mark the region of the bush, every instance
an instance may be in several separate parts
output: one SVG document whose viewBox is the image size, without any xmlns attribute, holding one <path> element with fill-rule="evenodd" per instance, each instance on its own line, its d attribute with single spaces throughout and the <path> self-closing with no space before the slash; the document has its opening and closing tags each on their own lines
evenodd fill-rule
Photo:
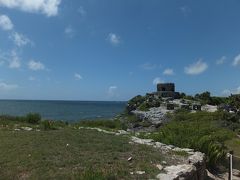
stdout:
<svg viewBox="0 0 240 180">
<path fill-rule="evenodd" d="M 30 113 L 28 114 L 27 114 L 25 118 L 26 122 L 33 124 L 38 124 L 41 120 L 41 115 L 37 113 Z"/>
<path fill-rule="evenodd" d="M 42 125 L 44 130 L 55 130 L 56 128 L 53 121 L 47 120 L 45 120 L 41 122 Z"/>
<path fill-rule="evenodd" d="M 142 103 L 139 107 L 138 109 L 142 111 L 148 111 L 149 109 L 149 107 L 147 103 Z"/>
<path fill-rule="evenodd" d="M 139 95 L 137 96 L 136 96 L 130 100 L 129 99 L 128 104 L 126 108 L 126 109 L 129 114 L 132 110 L 136 110 L 139 105 L 143 103 L 145 101 L 145 97 L 140 95 Z"/>
<path fill-rule="evenodd" d="M 126 129 L 126 125 L 122 122 L 119 120 L 83 120 L 78 123 L 78 125 L 85 127 L 99 127 L 103 128 L 116 129 Z"/>
<path fill-rule="evenodd" d="M 166 144 L 171 144 L 179 147 L 186 148 L 191 148 L 203 152 L 207 155 L 208 160 L 207 162 L 209 167 L 214 167 L 216 163 L 225 157 L 225 152 L 226 148 L 224 142 L 234 137 L 234 133 L 227 129 L 220 127 L 219 118 L 222 115 L 218 113 L 208 113 L 204 112 L 194 113 L 187 113 L 179 112 L 174 116 L 172 121 L 161 128 L 157 133 L 151 134 L 148 138 L 154 139 L 155 141 L 159 141 Z"/>
</svg>

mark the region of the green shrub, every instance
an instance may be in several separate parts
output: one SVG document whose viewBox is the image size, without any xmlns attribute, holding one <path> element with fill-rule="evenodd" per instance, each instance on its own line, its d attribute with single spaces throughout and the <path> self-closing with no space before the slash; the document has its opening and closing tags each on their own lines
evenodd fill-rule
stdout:
<svg viewBox="0 0 240 180">
<path fill-rule="evenodd" d="M 99 127 L 103 128 L 116 129 L 125 129 L 127 128 L 125 124 L 119 120 L 83 120 L 79 122 L 78 125 L 85 127 Z"/>
<path fill-rule="evenodd" d="M 227 129 L 220 127 L 219 123 L 219 119 L 222 115 L 218 113 L 208 113 L 204 112 L 194 113 L 179 112 L 174 116 L 172 121 L 164 126 L 156 133 L 150 134 L 149 138 L 156 140 L 154 141 L 159 141 L 166 144 L 171 144 L 179 147 L 186 148 L 190 148 L 206 153 L 207 157 L 208 166 L 213 167 L 218 162 L 225 157 L 225 152 L 226 148 L 224 142 L 234 137 L 234 133 Z"/>
<path fill-rule="evenodd" d="M 126 108 L 126 110 L 129 114 L 132 110 L 136 110 L 140 105 L 141 104 L 145 101 L 145 97 L 140 95 L 139 95 L 137 96 L 136 96 L 130 100 L 129 99 L 128 104 Z"/>
<path fill-rule="evenodd" d="M 37 113 L 30 113 L 28 114 L 27 114 L 25 118 L 26 122 L 33 124 L 38 124 L 41 120 L 41 115 Z"/>
<path fill-rule="evenodd" d="M 21 116 L 13 116 L 5 115 L 1 115 L 0 117 L 0 121 L 3 122 L 5 122 L 9 121 L 7 122 L 11 121 L 24 122 L 25 121 L 25 117 Z"/>
<path fill-rule="evenodd" d="M 147 103 L 142 103 L 139 107 L 138 109 L 142 111 L 148 111 L 149 109 L 149 107 Z"/>
<path fill-rule="evenodd" d="M 45 120 L 41 122 L 41 124 L 44 130 L 55 130 L 56 128 L 53 121 L 47 120 Z"/>
</svg>

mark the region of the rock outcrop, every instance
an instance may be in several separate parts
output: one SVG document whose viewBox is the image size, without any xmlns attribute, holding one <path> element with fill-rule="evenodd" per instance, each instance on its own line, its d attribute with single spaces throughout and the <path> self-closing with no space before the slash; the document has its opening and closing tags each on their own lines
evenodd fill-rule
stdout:
<svg viewBox="0 0 240 180">
<path fill-rule="evenodd" d="M 135 110 L 131 112 L 138 118 L 138 119 L 143 121 L 147 121 L 154 125 L 157 125 L 165 123 L 168 119 L 166 116 L 167 113 L 172 111 L 170 111 L 165 109 L 166 108 L 160 107 L 153 107 L 155 108 L 150 108 L 149 111 L 145 111 Z"/>
<path fill-rule="evenodd" d="M 207 173 L 206 174 L 205 154 L 200 152 L 194 152 L 194 150 L 185 148 L 186 149 L 179 148 L 172 145 L 168 145 L 158 142 L 156 142 L 151 139 L 141 139 L 136 137 L 132 137 L 132 142 L 142 144 L 153 146 L 153 147 L 161 149 L 161 152 L 166 153 L 170 152 L 171 151 L 176 151 L 177 152 L 182 151 L 186 152 L 187 156 L 185 162 L 181 164 L 162 167 L 163 172 L 159 173 L 156 177 L 157 179 L 166 180 L 176 180 L 180 179 L 189 180 L 202 180 L 206 179 Z"/>
</svg>

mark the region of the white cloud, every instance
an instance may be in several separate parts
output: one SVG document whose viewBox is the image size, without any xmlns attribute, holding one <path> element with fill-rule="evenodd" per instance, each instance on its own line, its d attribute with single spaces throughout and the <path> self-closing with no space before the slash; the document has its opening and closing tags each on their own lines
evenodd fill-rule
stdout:
<svg viewBox="0 0 240 180">
<path fill-rule="evenodd" d="M 29 60 L 28 67 L 29 69 L 35 71 L 41 70 L 45 70 L 45 68 L 44 64 L 43 64 L 39 61 L 31 60 L 30 62 Z"/>
<path fill-rule="evenodd" d="M 8 60 L 9 64 L 9 68 L 13 69 L 17 69 L 21 67 L 21 61 L 17 53 L 15 53 L 17 52 L 13 50 L 11 53 L 10 58 Z"/>
<path fill-rule="evenodd" d="M 158 65 L 154 64 L 148 62 L 146 63 L 145 63 L 139 66 L 143 69 L 146 70 L 152 70 L 158 67 L 156 66 Z"/>
<path fill-rule="evenodd" d="M 234 58 L 233 64 L 232 62 L 233 66 L 237 66 L 240 65 L 240 54 L 238 55 Z"/>
<path fill-rule="evenodd" d="M 160 83 L 164 83 L 164 79 L 163 81 L 160 77 L 156 77 L 153 81 L 153 85 L 156 85 Z"/>
<path fill-rule="evenodd" d="M 78 9 L 78 12 L 82 17 L 85 16 L 87 12 L 86 11 L 83 7 L 84 6 L 80 6 Z"/>
<path fill-rule="evenodd" d="M 109 33 L 108 37 L 107 38 L 108 41 L 113 45 L 118 45 L 120 42 L 120 37 L 117 35 L 113 33 Z"/>
<path fill-rule="evenodd" d="M 200 59 L 200 60 L 195 63 L 190 65 L 184 69 L 186 74 L 193 75 L 197 75 L 203 73 L 208 67 L 208 65 Z"/>
<path fill-rule="evenodd" d="M 231 91 L 227 89 L 226 89 L 222 91 L 222 95 L 225 96 L 230 96 L 231 95 Z"/>
<path fill-rule="evenodd" d="M 240 94 L 240 86 L 236 89 L 235 94 Z"/>
<path fill-rule="evenodd" d="M 79 80 L 83 79 L 81 75 L 77 73 L 75 73 L 74 76 L 77 80 Z"/>
<path fill-rule="evenodd" d="M 4 15 L 0 15 L 0 28 L 1 28 L 6 31 L 12 30 L 14 26 L 12 23 L 12 22 L 8 16 Z"/>
<path fill-rule="evenodd" d="M 17 69 L 21 67 L 21 59 L 18 54 L 16 50 L 12 50 L 11 52 L 2 52 L 0 49 L 0 65 L 7 64 L 9 68 L 13 69 Z"/>
<path fill-rule="evenodd" d="M 165 75 L 174 75 L 174 73 L 173 69 L 167 68 L 169 69 L 165 69 L 163 73 Z"/>
<path fill-rule="evenodd" d="M 9 84 L 2 82 L 0 82 L 0 90 L 5 91 L 13 90 L 19 87 L 17 86 L 19 85 L 13 84 Z"/>
<path fill-rule="evenodd" d="M 64 31 L 65 35 L 71 38 L 74 36 L 75 32 L 73 28 L 72 29 L 72 25 L 71 27 L 70 25 L 66 27 Z"/>
<path fill-rule="evenodd" d="M 14 43 L 16 46 L 21 47 L 26 45 L 29 44 L 33 45 L 33 42 L 30 40 L 25 36 L 24 35 L 17 32 L 11 32 L 11 35 L 9 37 Z M 0 28 L 4 29 L 2 30 L 8 30 L 6 31 L 13 30 L 14 25 L 13 24 L 9 17 L 5 15 L 0 15 Z M 1 0 L 0 0 L 0 2 L 1 4 Z"/>
<path fill-rule="evenodd" d="M 216 61 L 216 62 L 217 65 L 221 65 L 225 63 L 226 59 L 225 55 L 224 57 L 223 55 L 221 58 Z"/>
<path fill-rule="evenodd" d="M 108 89 L 108 94 L 110 97 L 114 97 L 118 96 L 118 95 L 117 91 L 118 87 L 114 85 L 112 87 L 111 85 Z"/>
<path fill-rule="evenodd" d="M 232 94 L 240 94 L 240 86 L 238 87 L 237 88 L 232 90 L 226 89 L 222 91 L 222 95 L 225 96 L 230 96 Z"/>
<path fill-rule="evenodd" d="M 40 13 L 44 14 L 48 16 L 56 16 L 58 13 L 59 6 L 61 2 L 61 0 L 0 0 L 0 6 L 10 8 L 19 9 L 26 12 L 36 13 Z"/>
<path fill-rule="evenodd" d="M 10 39 L 12 39 L 15 45 L 19 47 L 25 46 L 25 45 L 29 44 L 33 45 L 33 42 L 27 38 L 27 37 L 22 34 L 15 32 L 14 31 L 10 37 Z"/>
</svg>

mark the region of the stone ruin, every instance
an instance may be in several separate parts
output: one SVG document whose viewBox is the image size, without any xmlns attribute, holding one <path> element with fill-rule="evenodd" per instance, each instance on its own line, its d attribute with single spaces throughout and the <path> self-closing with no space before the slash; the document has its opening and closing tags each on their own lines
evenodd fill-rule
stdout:
<svg viewBox="0 0 240 180">
<path fill-rule="evenodd" d="M 179 92 L 175 92 L 175 84 L 173 83 L 160 83 L 158 84 L 157 85 L 157 90 L 156 94 L 160 96 L 160 97 L 164 97 L 168 98 L 167 97 L 175 99 L 178 99 L 180 97 L 180 93 Z"/>
</svg>

